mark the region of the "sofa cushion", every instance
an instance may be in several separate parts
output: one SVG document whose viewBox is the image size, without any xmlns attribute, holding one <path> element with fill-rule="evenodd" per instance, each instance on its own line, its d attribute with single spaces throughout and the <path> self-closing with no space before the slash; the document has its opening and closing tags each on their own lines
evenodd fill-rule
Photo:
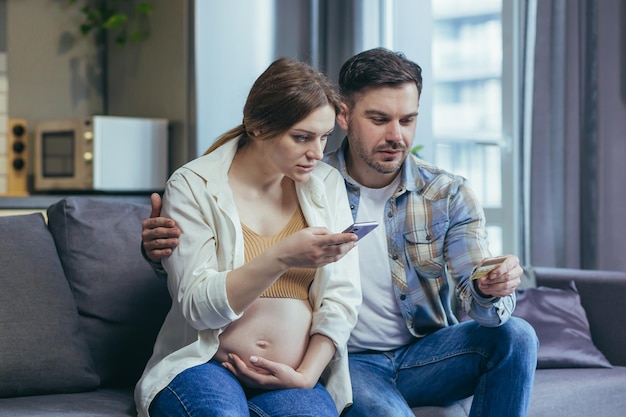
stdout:
<svg viewBox="0 0 626 417">
<path fill-rule="evenodd" d="M 79 328 L 77 311 L 51 236 L 47 229 L 43 216 L 36 214 L 0 217 L 0 342 L 0 397 L 6 397 L 84 391 L 94 389 L 100 384 L 98 376 L 94 371 L 88 347 Z"/>
<path fill-rule="evenodd" d="M 520 284 L 517 288 L 517 290 L 521 290 L 529 288 L 533 288 L 537 287 L 537 280 L 535 272 L 533 266 L 523 266 L 523 273 L 520 279 Z"/>
<path fill-rule="evenodd" d="M 96 370 L 101 377 L 103 386 L 126 386 L 135 384 L 152 352 L 153 342 L 171 303 L 165 281 L 158 278 L 152 269 L 142 257 L 140 248 L 141 222 L 151 214 L 148 197 L 144 206 L 111 199 L 88 197 L 67 197 L 47 208 L 49 228 L 55 240 L 61 261 L 72 290 L 80 316 L 80 323 L 90 348 Z"/>
<path fill-rule="evenodd" d="M 624 395 L 624 389 L 626 382 L 626 367 L 617 366 L 610 369 L 602 368 L 590 369 L 575 368 L 563 369 L 541 369 L 536 372 L 534 385 L 528 417 L 587 417 L 592 416 L 613 417 L 624 416 L 626 408 L 626 395 Z"/>
<path fill-rule="evenodd" d="M 585 311 L 581 304 L 579 295 L 574 282 L 570 281 L 565 288 L 538 287 L 517 291 L 517 305 L 512 315 L 525 319 L 535 328 L 540 344 L 538 352 L 538 368 L 604 367 L 612 367 L 607 359 L 594 345 L 591 338 L 589 325 Z"/>
<path fill-rule="evenodd" d="M 106 388 L 88 392 L 9 398 L 0 399 L 0 415 L 10 417 L 137 417 L 137 410 L 134 403 L 132 388 Z"/>
</svg>

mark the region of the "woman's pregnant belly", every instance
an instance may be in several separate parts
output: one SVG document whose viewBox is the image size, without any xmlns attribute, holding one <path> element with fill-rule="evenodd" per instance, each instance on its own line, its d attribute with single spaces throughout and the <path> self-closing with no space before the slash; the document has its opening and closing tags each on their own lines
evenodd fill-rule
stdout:
<svg viewBox="0 0 626 417">
<path fill-rule="evenodd" d="M 246 310 L 241 318 L 230 324 L 219 337 L 220 345 L 214 358 L 222 362 L 227 361 L 230 353 L 236 354 L 250 367 L 250 356 L 258 356 L 273 361 L 288 365 L 294 369 L 299 367 L 309 342 L 309 332 L 312 319 L 312 311 L 308 300 L 300 300 L 285 298 L 260 298 Z"/>
</svg>

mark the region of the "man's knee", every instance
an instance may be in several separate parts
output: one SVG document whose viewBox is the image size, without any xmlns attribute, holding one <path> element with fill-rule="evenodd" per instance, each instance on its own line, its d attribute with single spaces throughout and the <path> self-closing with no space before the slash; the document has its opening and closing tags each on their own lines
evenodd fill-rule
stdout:
<svg viewBox="0 0 626 417">
<path fill-rule="evenodd" d="M 517 317 L 511 317 L 502 327 L 505 332 L 509 342 L 514 346 L 532 351 L 532 350 L 536 351 L 538 347 L 538 339 L 534 328 L 525 320 Z"/>
<path fill-rule="evenodd" d="M 524 373 L 531 379 L 536 367 L 537 357 L 537 353 L 539 342 L 534 328 L 526 321 L 520 318 L 515 317 L 511 317 L 504 325 L 500 326 L 501 333 L 499 342 L 500 350 L 504 355 L 505 360 L 512 366 L 516 368 L 520 378 Z"/>
</svg>

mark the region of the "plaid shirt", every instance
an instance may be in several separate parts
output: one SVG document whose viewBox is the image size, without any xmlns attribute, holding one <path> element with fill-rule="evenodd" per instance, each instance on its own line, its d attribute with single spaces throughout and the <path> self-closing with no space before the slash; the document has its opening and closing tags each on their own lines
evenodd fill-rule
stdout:
<svg viewBox="0 0 626 417">
<path fill-rule="evenodd" d="M 455 290 L 456 300 L 463 311 L 482 325 L 493 327 L 501 325 L 508 320 L 515 305 L 515 296 L 486 298 L 479 295 L 469 279 L 473 268 L 484 258 L 490 256 L 487 240 L 483 210 L 464 178 L 450 174 L 410 155 L 403 165 L 401 182 L 396 192 L 385 204 L 388 255 L 396 299 L 408 328 L 414 336 L 420 337 L 446 326 L 458 323 L 450 292 L 451 284 Z M 345 159 L 348 143 L 345 139 L 342 146 L 336 151 L 327 155 L 325 161 L 339 170 L 345 181 L 352 214 L 355 219 L 359 207 L 360 185 L 347 174 Z M 363 294 L 364 299 L 375 295 Z"/>
</svg>

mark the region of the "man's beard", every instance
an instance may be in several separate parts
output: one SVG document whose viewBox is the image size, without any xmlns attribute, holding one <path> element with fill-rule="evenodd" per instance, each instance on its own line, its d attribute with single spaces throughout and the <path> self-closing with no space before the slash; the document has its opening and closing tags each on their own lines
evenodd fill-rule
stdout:
<svg viewBox="0 0 626 417">
<path fill-rule="evenodd" d="M 401 168 L 405 158 L 396 162 L 392 165 L 388 164 L 382 164 L 374 159 L 373 155 L 369 153 L 366 149 L 362 147 L 360 142 L 358 139 L 350 142 L 350 146 L 358 156 L 362 160 L 372 169 L 377 172 L 383 174 L 389 174 L 398 172 Z M 352 128 L 351 122 L 348 125 L 348 137 L 356 138 L 356 134 Z M 405 150 L 404 144 L 399 144 L 395 147 L 388 145 L 395 150 Z"/>
</svg>

